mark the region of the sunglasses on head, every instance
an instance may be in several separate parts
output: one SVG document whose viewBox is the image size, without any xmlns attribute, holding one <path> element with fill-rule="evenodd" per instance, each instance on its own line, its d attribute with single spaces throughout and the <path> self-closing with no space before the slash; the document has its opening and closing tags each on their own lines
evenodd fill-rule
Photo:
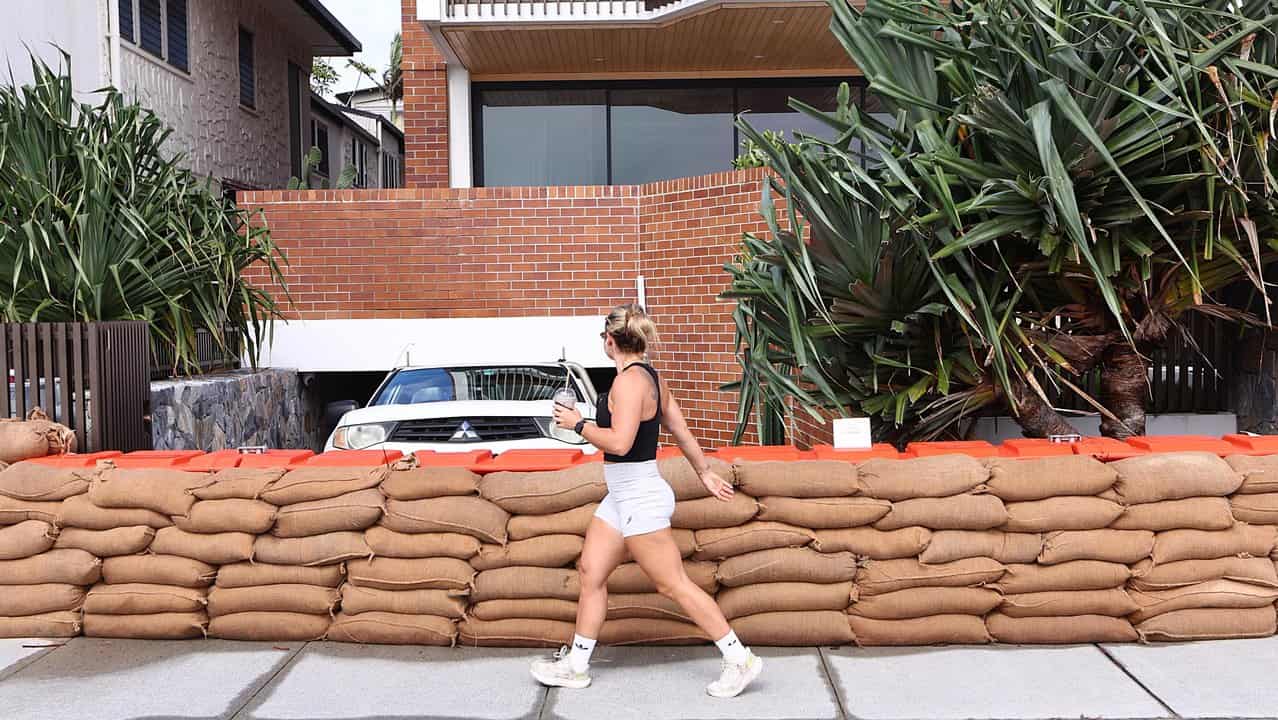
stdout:
<svg viewBox="0 0 1278 720">
<path fill-rule="evenodd" d="M 606 338 L 607 334 L 607 331 L 603 331 L 599 333 L 599 337 L 602 339 Z"/>
</svg>

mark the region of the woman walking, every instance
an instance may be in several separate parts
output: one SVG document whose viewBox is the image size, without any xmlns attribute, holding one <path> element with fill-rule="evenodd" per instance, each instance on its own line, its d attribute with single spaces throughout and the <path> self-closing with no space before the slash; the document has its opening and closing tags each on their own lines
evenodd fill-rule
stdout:
<svg viewBox="0 0 1278 720">
<path fill-rule="evenodd" d="M 718 499 L 728 502 L 735 492 L 731 485 L 711 470 L 697 442 L 689 430 L 679 406 L 654 368 L 643 360 L 656 337 L 655 325 L 638 304 L 626 304 L 611 310 L 601 334 L 607 356 L 615 361 L 618 373 L 610 391 L 599 399 L 597 423 L 585 422 L 578 411 L 556 405 L 554 415 L 558 427 L 572 429 L 604 453 L 604 475 L 608 490 L 589 526 L 578 566 L 581 586 L 574 639 L 571 648 L 563 648 L 550 659 L 533 662 L 532 675 L 544 685 L 580 689 L 590 685 L 589 660 L 607 612 L 607 578 L 622 561 L 626 550 L 653 581 L 659 593 L 677 602 L 689 616 L 714 641 L 724 655 L 720 678 L 705 688 L 714 697 L 736 697 L 760 674 L 763 662 L 739 641 L 713 598 L 692 582 L 686 573 L 669 525 L 676 501 L 671 487 L 659 474 L 655 460 L 660 426 L 666 427 L 708 490 Z"/>
</svg>

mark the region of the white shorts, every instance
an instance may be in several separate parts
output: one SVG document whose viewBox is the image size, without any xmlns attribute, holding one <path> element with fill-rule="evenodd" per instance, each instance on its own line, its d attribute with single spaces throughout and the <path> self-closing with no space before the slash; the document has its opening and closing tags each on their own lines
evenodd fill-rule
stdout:
<svg viewBox="0 0 1278 720">
<path fill-rule="evenodd" d="M 606 463 L 603 469 L 608 492 L 594 514 L 626 537 L 648 533 L 669 527 L 675 504 L 675 497 L 670 485 L 659 475 L 656 460 L 635 463 Z"/>
</svg>

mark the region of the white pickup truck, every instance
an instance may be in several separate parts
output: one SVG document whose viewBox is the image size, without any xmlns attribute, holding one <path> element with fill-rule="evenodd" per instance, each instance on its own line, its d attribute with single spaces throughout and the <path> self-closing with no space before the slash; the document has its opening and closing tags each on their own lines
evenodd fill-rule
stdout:
<svg viewBox="0 0 1278 720">
<path fill-rule="evenodd" d="M 577 407 L 584 417 L 594 419 L 598 396 L 585 368 L 575 362 L 555 361 L 542 363 L 478 363 L 441 366 L 399 368 L 390 372 L 374 393 L 366 407 L 345 411 L 328 439 L 324 450 L 371 449 L 400 450 L 406 454 L 420 450 L 459 452 L 485 449 L 497 453 L 512 449 L 576 448 L 592 454 L 596 449 L 574 432 L 554 427 L 552 416 L 553 394 L 566 385 L 577 394 Z"/>
</svg>

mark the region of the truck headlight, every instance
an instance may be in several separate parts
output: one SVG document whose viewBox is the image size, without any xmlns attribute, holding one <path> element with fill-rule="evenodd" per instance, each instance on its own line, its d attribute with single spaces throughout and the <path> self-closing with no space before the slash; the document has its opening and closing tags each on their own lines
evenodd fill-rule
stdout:
<svg viewBox="0 0 1278 720">
<path fill-rule="evenodd" d="M 552 417 L 534 418 L 544 436 L 552 438 L 569 444 L 582 445 L 589 444 L 586 439 L 572 430 L 561 428 L 555 425 L 555 421 Z M 587 417 L 588 422 L 593 420 Z"/>
<path fill-rule="evenodd" d="M 385 442 L 393 429 L 396 423 L 374 423 L 351 425 L 337 428 L 333 435 L 333 446 L 339 449 L 354 450 L 367 448 Z"/>
</svg>

